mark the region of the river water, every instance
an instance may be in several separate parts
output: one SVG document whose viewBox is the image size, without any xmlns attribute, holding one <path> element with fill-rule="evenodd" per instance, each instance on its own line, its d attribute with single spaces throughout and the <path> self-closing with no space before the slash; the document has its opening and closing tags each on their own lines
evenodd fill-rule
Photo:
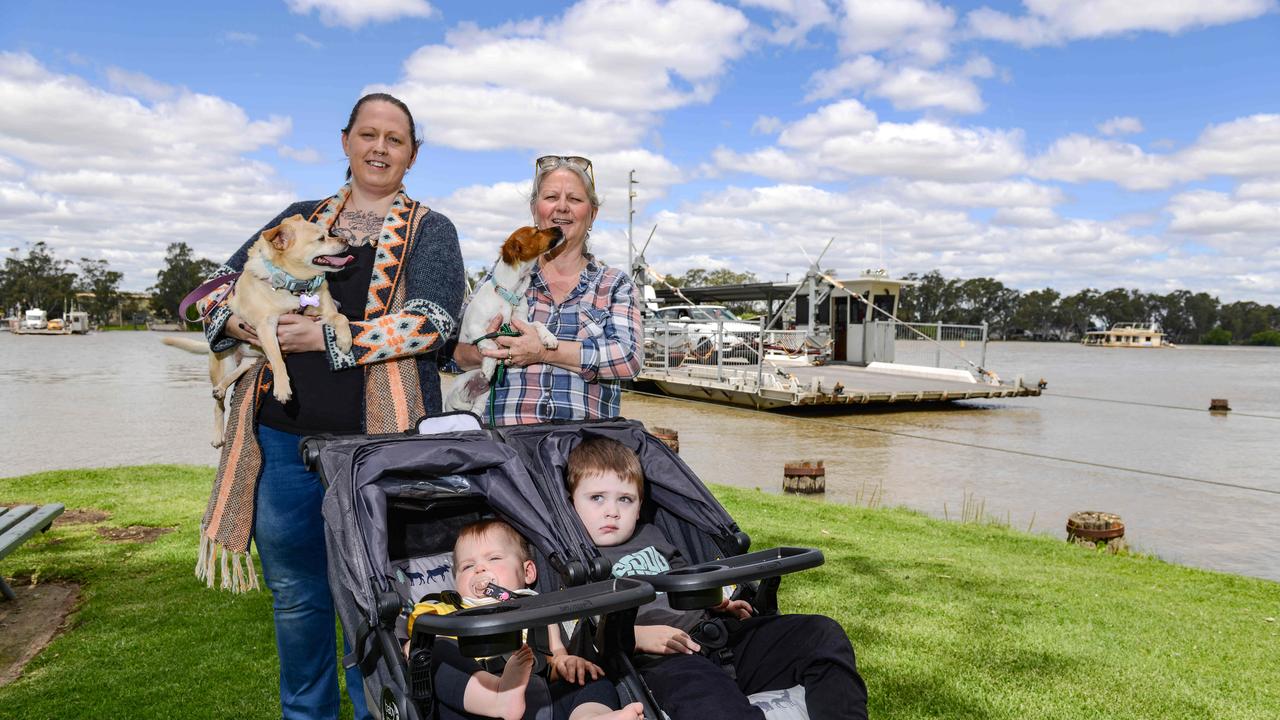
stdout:
<svg viewBox="0 0 1280 720">
<path fill-rule="evenodd" d="M 770 414 L 635 394 L 624 396 L 623 415 L 680 431 L 681 455 L 705 481 L 780 492 L 785 461 L 822 458 L 827 470 L 827 502 L 899 504 L 939 517 L 959 518 L 966 506 L 1018 528 L 1064 536 L 1065 517 L 1075 510 L 1104 510 L 1122 515 L 1130 545 L 1170 561 L 1280 581 L 1280 349 L 1188 346 L 1178 350 L 1100 349 L 1062 343 L 992 343 L 986 364 L 1007 378 L 1017 374 L 1048 381 L 1046 393 L 1039 398 L 955 403 L 943 409 L 820 415 Z M 208 444 L 213 419 L 204 358 L 161 345 L 159 333 L 121 332 L 55 337 L 0 335 L 0 477 L 52 469 L 154 463 L 217 464 L 217 454 Z M 1234 411 L 1223 416 L 1206 411 L 1211 398 L 1228 398 Z"/>
</svg>

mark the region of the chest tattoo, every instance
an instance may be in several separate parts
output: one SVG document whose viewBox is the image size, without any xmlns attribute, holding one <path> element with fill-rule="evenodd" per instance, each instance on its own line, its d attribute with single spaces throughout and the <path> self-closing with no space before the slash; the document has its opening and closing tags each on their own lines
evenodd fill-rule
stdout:
<svg viewBox="0 0 1280 720">
<path fill-rule="evenodd" d="M 372 211 L 354 210 L 343 210 L 339 216 L 339 222 L 334 226 L 333 234 L 344 239 L 350 246 L 362 246 L 375 241 L 382 228 L 384 218 Z"/>
</svg>

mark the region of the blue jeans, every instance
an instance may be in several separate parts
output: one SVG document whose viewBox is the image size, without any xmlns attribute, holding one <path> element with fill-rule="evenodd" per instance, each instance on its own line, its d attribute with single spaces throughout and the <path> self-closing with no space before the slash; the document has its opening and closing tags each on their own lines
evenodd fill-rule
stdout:
<svg viewBox="0 0 1280 720">
<path fill-rule="evenodd" d="M 318 475 L 303 468 L 298 451 L 301 436 L 259 425 L 257 435 L 263 456 L 263 470 L 257 487 L 254 536 L 267 586 L 272 592 L 276 641 L 280 665 L 280 695 L 282 715 L 285 720 L 339 717 L 335 613 L 327 577 L 327 559 L 321 511 L 324 490 Z M 347 688 L 358 720 L 371 718 L 365 703 L 362 680 L 358 667 L 346 671 Z"/>
</svg>

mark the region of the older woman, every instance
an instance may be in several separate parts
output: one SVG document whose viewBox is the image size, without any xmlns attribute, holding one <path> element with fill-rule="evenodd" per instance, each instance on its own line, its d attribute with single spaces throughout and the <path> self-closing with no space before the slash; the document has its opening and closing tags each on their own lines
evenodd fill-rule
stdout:
<svg viewBox="0 0 1280 720">
<path fill-rule="evenodd" d="M 642 327 L 633 284 L 625 272 L 607 266 L 588 252 L 588 237 L 599 208 L 591 162 L 579 156 L 543 156 L 536 161 L 530 205 L 535 227 L 560 227 L 564 235 L 564 248 L 553 260 L 539 259 L 525 296 L 526 313 L 513 313 L 512 324 L 521 335 L 498 338 L 499 348 L 483 352 L 472 345 L 458 344 L 453 358 L 464 370 L 480 366 L 482 352 L 507 364 L 504 380 L 492 387 L 493 424 L 502 425 L 613 417 L 620 413 L 620 381 L 633 378 L 640 371 Z M 540 320 L 560 341 L 556 350 L 546 349 L 528 323 Z M 498 328 L 500 318 L 494 318 L 490 329 Z"/>
<path fill-rule="evenodd" d="M 464 274 L 456 232 L 450 220 L 406 196 L 402 180 L 416 159 L 419 142 L 410 110 L 394 96 L 378 93 L 360 98 L 341 133 L 342 148 L 349 161 L 348 183 L 326 200 L 293 203 L 263 230 L 298 212 L 347 240 L 354 260 L 327 278 L 330 292 L 349 321 L 354 340 L 348 353 L 338 347 L 331 327 L 300 315 L 281 316 L 277 333 L 293 388 L 293 398 L 281 404 L 270 391 L 270 369 L 261 363 L 237 384 L 218 473 L 202 526 L 201 557 L 196 574 L 212 584 L 220 566 L 223 586 L 237 590 L 257 585 L 248 553 L 250 537 L 258 549 L 267 586 L 271 589 L 280 666 L 280 693 L 283 718 L 337 718 L 339 710 L 334 610 L 328 585 L 321 505 L 324 489 L 317 475 L 301 465 L 298 442 L 308 434 L 340 432 L 391 432 L 407 429 L 426 413 L 439 413 L 441 401 L 436 355 L 454 329 L 464 289 Z M 221 303 L 210 311 L 205 329 L 212 348 L 220 351 L 240 341 L 258 344 L 256 332 Z M 359 670 L 346 673 L 356 718 L 368 717 Z M 229 261 L 223 271 L 241 269 L 257 233 Z"/>
</svg>

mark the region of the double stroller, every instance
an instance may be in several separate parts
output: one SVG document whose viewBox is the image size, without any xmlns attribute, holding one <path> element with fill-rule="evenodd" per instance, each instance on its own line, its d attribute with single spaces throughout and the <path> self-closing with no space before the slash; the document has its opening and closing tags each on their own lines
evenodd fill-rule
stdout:
<svg viewBox="0 0 1280 720">
<path fill-rule="evenodd" d="M 545 627 L 561 623 L 601 623 L 602 631 L 577 633 L 590 647 L 572 649 L 596 661 L 614 683 L 623 702 L 642 702 L 647 720 L 665 718 L 630 662 L 636 609 L 666 591 L 673 609 L 700 609 L 720 603 L 724 586 L 732 586 L 761 613 L 776 612 L 779 576 L 821 565 L 820 550 L 786 547 L 748 553 L 750 540 L 682 460 L 636 422 L 622 419 L 509 427 L 486 431 L 472 415 L 460 414 L 424 420 L 419 434 L 309 438 L 302 445 L 304 460 L 318 471 L 328 487 L 323 504 L 331 588 L 344 632 L 353 649 L 344 661 L 360 667 L 370 711 L 386 720 L 430 720 L 437 716 L 432 674 L 432 647 L 436 636 L 455 637 L 463 655 L 482 658 L 518 649 L 524 629 L 534 650 L 545 650 Z M 638 453 L 647 484 L 641 519 L 656 524 L 689 561 L 691 566 L 655 576 L 611 578 L 609 564 L 593 545 L 568 500 L 562 481 L 568 454 L 584 438 L 594 435 L 615 439 Z M 508 522 L 529 542 L 537 568 L 536 595 L 442 615 L 418 615 L 408 633 L 405 621 L 415 603 L 429 594 L 452 590 L 451 552 L 458 532 L 465 525 L 494 516 Z M 802 687 L 752 697 L 771 720 L 805 718 Z"/>
</svg>

